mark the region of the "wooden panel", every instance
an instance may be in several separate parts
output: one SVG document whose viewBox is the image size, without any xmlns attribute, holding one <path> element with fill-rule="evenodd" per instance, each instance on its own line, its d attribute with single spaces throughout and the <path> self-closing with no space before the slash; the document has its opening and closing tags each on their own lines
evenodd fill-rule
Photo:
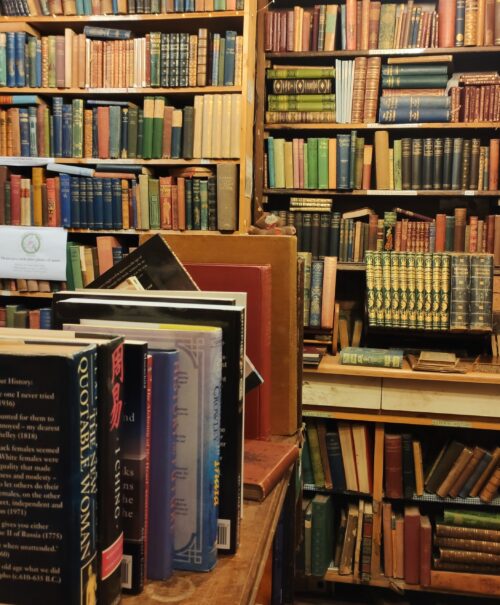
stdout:
<svg viewBox="0 0 500 605">
<path fill-rule="evenodd" d="M 326 407 L 331 406 L 343 408 L 358 408 L 374 410 L 379 410 L 381 403 L 381 378 L 331 376 L 325 375 L 305 375 L 303 382 L 303 405 L 321 405 Z"/>
<path fill-rule="evenodd" d="M 493 295 L 493 311 L 496 312 L 500 311 L 500 292 L 495 292 Z"/>
<path fill-rule="evenodd" d="M 494 277 L 493 286 L 493 291 L 496 293 L 500 293 L 500 276 L 496 276 Z"/>
<path fill-rule="evenodd" d="M 462 592 L 468 594 L 478 594 L 492 597 L 500 595 L 500 576 L 476 574 L 477 573 L 466 573 L 462 572 L 458 573 L 443 571 L 431 570 L 431 589 L 454 592 Z"/>
<path fill-rule="evenodd" d="M 408 380 L 388 379 L 383 379 L 382 398 L 382 410 L 410 412 L 433 414 L 448 414 L 496 418 L 500 418 L 500 405 L 499 388 L 495 385 L 483 384 L 455 383 L 431 381 L 419 381 L 417 389 L 413 390 L 409 388 Z"/>
</svg>

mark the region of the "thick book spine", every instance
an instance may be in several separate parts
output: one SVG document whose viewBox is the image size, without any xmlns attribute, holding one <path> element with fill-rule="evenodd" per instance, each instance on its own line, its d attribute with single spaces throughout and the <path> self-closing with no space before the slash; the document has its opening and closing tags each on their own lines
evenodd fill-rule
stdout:
<svg viewBox="0 0 500 605">
<path fill-rule="evenodd" d="M 470 257 L 468 254 L 455 253 L 451 255 L 450 277 L 451 275 L 450 290 L 450 329 L 459 329 L 463 330 L 469 328 L 469 307 L 470 285 Z"/>
<path fill-rule="evenodd" d="M 323 277 L 323 261 L 312 261 L 311 278 L 311 290 L 310 311 L 309 326 L 320 326 L 321 316 L 321 301 Z"/>
<path fill-rule="evenodd" d="M 491 330 L 493 325 L 493 256 L 489 254 L 475 254 L 470 256 L 470 291 L 469 314 L 469 321 L 470 329 L 483 330 Z"/>
</svg>

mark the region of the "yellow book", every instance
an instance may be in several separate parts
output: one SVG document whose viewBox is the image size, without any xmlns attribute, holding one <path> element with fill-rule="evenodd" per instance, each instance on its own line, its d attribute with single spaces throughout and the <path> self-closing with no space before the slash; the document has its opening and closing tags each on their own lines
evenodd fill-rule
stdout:
<svg viewBox="0 0 500 605">
<path fill-rule="evenodd" d="M 202 141 L 202 158 L 211 158 L 212 136 L 213 114 L 213 95 L 205 95 L 203 105 Z"/>
<path fill-rule="evenodd" d="M 129 184 L 127 179 L 121 179 L 122 204 L 122 215 L 123 229 L 130 229 L 129 203 Z"/>
<path fill-rule="evenodd" d="M 212 138 L 211 157 L 216 158 L 220 158 L 222 157 L 221 153 L 222 141 L 221 135 L 223 119 L 222 106 L 222 94 L 215 94 L 213 97 L 213 110 L 212 133 Z"/>
<path fill-rule="evenodd" d="M 32 167 L 32 179 L 33 201 L 33 226 L 43 226 L 42 211 L 42 185 L 44 181 L 44 168 L 40 167 Z"/>
<path fill-rule="evenodd" d="M 393 148 L 389 148 L 389 187 L 392 191 L 394 188 L 394 153 Z"/>
<path fill-rule="evenodd" d="M 241 86 L 242 84 L 243 50 L 243 36 L 236 36 L 235 59 L 235 71 L 234 82 L 235 86 Z"/>
<path fill-rule="evenodd" d="M 194 122 L 193 145 L 193 158 L 202 158 L 202 132 L 203 122 L 204 100 L 204 95 L 197 95 L 194 99 Z"/>
<path fill-rule="evenodd" d="M 336 189 L 337 183 L 336 175 L 337 151 L 337 142 L 336 138 L 330 138 L 328 141 L 328 188 L 331 190 Z"/>
<path fill-rule="evenodd" d="M 221 137 L 221 158 L 227 158 L 230 156 L 231 136 L 231 120 L 227 118 L 231 113 L 231 95 L 225 94 L 222 97 L 222 114 L 225 118 L 222 120 Z"/>
<path fill-rule="evenodd" d="M 424 486 L 423 463 L 421 443 L 419 441 L 413 440 L 412 444 L 413 448 L 413 452 L 415 472 L 415 483 L 416 485 L 415 492 L 417 496 L 422 496 L 424 492 Z"/>
<path fill-rule="evenodd" d="M 231 122 L 230 153 L 229 157 L 234 158 L 240 158 L 241 151 L 240 148 L 240 141 L 242 124 L 241 121 L 241 107 L 242 95 L 238 94 L 231 95 Z"/>
<path fill-rule="evenodd" d="M 376 189 L 390 189 L 390 171 L 389 148 L 389 138 L 388 131 L 376 131 L 374 139 L 375 147 L 376 182 Z"/>
<path fill-rule="evenodd" d="M 65 41 L 64 48 L 65 75 L 64 79 L 66 87 L 72 87 L 73 71 L 73 46 L 75 34 L 71 29 L 65 27 L 64 33 L 64 37 Z"/>
</svg>

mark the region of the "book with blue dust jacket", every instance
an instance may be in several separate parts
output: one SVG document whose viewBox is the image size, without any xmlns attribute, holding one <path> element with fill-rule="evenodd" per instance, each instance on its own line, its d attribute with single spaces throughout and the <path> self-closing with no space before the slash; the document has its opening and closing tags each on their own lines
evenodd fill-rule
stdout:
<svg viewBox="0 0 500 605">
<path fill-rule="evenodd" d="M 22 604 L 45 603 L 55 605 L 80 605 L 84 603 L 96 603 L 97 579 L 96 515 L 97 509 L 95 482 L 97 476 L 96 447 L 97 384 L 93 376 L 96 368 L 96 347 L 78 345 L 62 348 L 48 344 L 23 344 L 8 342 L 0 346 L 0 438 L 0 472 L 2 476 L 2 511 L 0 579 L 0 602 Z"/>
</svg>

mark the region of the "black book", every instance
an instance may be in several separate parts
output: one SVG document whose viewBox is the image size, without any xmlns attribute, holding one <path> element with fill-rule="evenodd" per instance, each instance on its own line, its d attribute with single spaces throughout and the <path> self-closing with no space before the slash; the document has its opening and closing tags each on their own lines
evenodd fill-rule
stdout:
<svg viewBox="0 0 500 605">
<path fill-rule="evenodd" d="M 477 190 L 479 181 L 479 169 L 480 151 L 480 147 L 481 141 L 477 138 L 473 138 L 471 142 L 470 174 L 469 181 L 469 188 L 472 190 Z"/>
<path fill-rule="evenodd" d="M 193 156 L 193 139 L 194 117 L 194 106 L 187 106 L 183 108 L 183 125 L 182 134 L 183 138 L 182 143 L 182 157 L 186 159 L 191 159 Z"/>
<path fill-rule="evenodd" d="M 289 212 L 293 217 L 293 224 L 296 230 L 297 242 L 297 250 L 302 252 L 303 248 L 303 212 Z"/>
<path fill-rule="evenodd" d="M 412 140 L 412 157 L 411 161 L 412 169 L 411 177 L 412 189 L 418 190 L 422 188 L 422 182 L 423 146 L 423 142 L 421 138 L 417 138 Z"/>
<path fill-rule="evenodd" d="M 471 140 L 467 139 L 463 141 L 462 156 L 461 184 L 461 189 L 469 189 L 469 183 L 471 160 Z"/>
<path fill-rule="evenodd" d="M 142 174 L 142 166 L 126 164 L 101 164 L 97 163 L 95 167 L 95 172 L 120 172 L 127 173 Z"/>
<path fill-rule="evenodd" d="M 446 477 L 464 447 L 462 443 L 453 440 L 451 443 L 442 449 L 429 472 L 425 484 L 425 490 L 430 493 L 435 493 Z"/>
<path fill-rule="evenodd" d="M 73 298 L 53 300 L 54 326 L 61 326 L 65 323 L 79 323 L 82 318 L 115 321 L 143 322 L 157 324 L 207 325 L 221 328 L 223 336 L 222 352 L 223 360 L 221 399 L 221 435 L 220 468 L 221 476 L 219 510 L 219 547 L 228 553 L 236 552 L 239 542 L 239 536 L 242 492 L 241 487 L 243 428 L 244 342 L 245 310 L 242 306 L 199 304 L 193 304 L 164 302 L 145 298 L 141 300 L 121 299 L 106 297 L 96 299 L 79 298 L 76 293 Z"/>
<path fill-rule="evenodd" d="M 434 141 L 433 168 L 432 188 L 437 190 L 442 189 L 443 165 L 443 138 L 435 138 Z"/>
<path fill-rule="evenodd" d="M 411 189 L 412 185 L 412 138 L 402 138 L 401 141 L 401 149 L 402 161 L 401 165 L 402 175 L 402 186 L 403 190 L 407 190 Z"/>
<path fill-rule="evenodd" d="M 339 256 L 340 227 L 341 217 L 339 212 L 332 212 L 330 216 L 330 224 L 329 247 L 329 252 L 328 256 Z"/>
<path fill-rule="evenodd" d="M 312 214 L 309 212 L 304 212 L 303 215 L 302 238 L 302 247 L 301 251 L 308 252 L 312 252 L 312 218 Z"/>
<path fill-rule="evenodd" d="M 313 260 L 318 260 L 319 256 L 320 232 L 320 213 L 312 213 L 311 228 L 311 249 Z"/>
<path fill-rule="evenodd" d="M 328 249 L 330 225 L 330 214 L 325 212 L 320 214 L 320 219 L 319 248 L 318 255 L 319 259 L 323 259 L 324 257 L 328 255 Z"/>
<path fill-rule="evenodd" d="M 433 186 L 433 171 L 434 149 L 434 140 L 431 138 L 425 138 L 423 141 L 423 166 L 422 189 L 427 190 L 431 190 Z"/>
<path fill-rule="evenodd" d="M 415 471 L 413 449 L 412 438 L 411 434 L 404 433 L 402 436 L 402 446 L 403 468 L 403 486 L 405 498 L 412 498 L 415 492 L 416 487 L 415 480 Z"/>
<path fill-rule="evenodd" d="M 456 190 L 460 189 L 462 183 L 463 143 L 464 143 L 463 138 L 459 137 L 453 139 L 452 163 L 451 182 L 451 189 Z"/>
<path fill-rule="evenodd" d="M 452 168 L 453 146 L 453 140 L 451 137 L 447 137 L 444 139 L 443 152 L 443 165 L 442 182 L 442 186 L 443 190 L 450 190 L 452 185 Z"/>
</svg>

